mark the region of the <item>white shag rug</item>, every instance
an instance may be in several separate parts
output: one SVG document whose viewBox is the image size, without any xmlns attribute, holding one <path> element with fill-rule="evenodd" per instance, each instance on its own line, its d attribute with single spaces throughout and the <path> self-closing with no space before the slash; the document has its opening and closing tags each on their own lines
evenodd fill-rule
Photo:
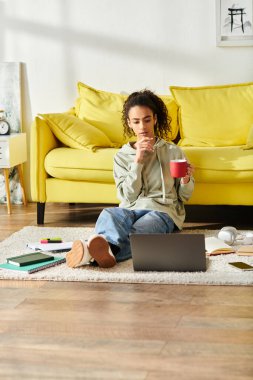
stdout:
<svg viewBox="0 0 253 380">
<path fill-rule="evenodd" d="M 31 280 L 70 281 L 99 282 L 143 283 L 164 284 L 188 284 L 211 285 L 253 285 L 253 271 L 241 271 L 228 265 L 228 262 L 241 261 L 253 265 L 253 257 L 241 256 L 234 254 L 212 256 L 208 258 L 208 268 L 206 272 L 136 272 L 133 270 L 132 259 L 118 264 L 114 267 L 109 269 L 101 269 L 97 267 L 84 266 L 83 268 L 73 269 L 67 267 L 66 263 L 31 274 L 26 274 L 0 269 L 0 279 Z M 93 228 L 54 227 L 56 228 L 40 227 L 34 227 L 28 226 L 13 234 L 8 238 L 0 243 L 0 263 L 5 263 L 7 257 L 18 255 L 32 251 L 26 247 L 27 243 L 39 241 L 40 238 L 45 236 L 50 237 L 59 236 L 63 237 L 64 241 L 72 241 L 76 239 L 87 239 L 93 232 Z M 211 236 L 217 236 L 218 231 L 204 230 L 185 230 L 184 233 L 204 233 L 206 237 Z M 242 233 L 249 231 L 239 231 Z M 66 254 L 56 254 L 63 256 Z"/>
</svg>

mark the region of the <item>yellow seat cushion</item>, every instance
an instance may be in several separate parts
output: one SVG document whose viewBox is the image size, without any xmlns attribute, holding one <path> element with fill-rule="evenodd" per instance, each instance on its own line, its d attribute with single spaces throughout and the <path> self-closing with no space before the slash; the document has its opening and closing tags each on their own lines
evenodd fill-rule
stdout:
<svg viewBox="0 0 253 380">
<path fill-rule="evenodd" d="M 238 183 L 253 183 L 253 150 L 243 150 L 238 146 L 234 146 L 232 147 L 217 147 L 213 148 L 209 147 L 184 147 L 182 148 L 188 159 L 195 167 L 194 175 L 196 182 L 203 183 L 231 183 L 231 187 Z"/>
<path fill-rule="evenodd" d="M 181 139 L 178 145 L 185 146 L 229 146 L 246 144 L 248 133 L 253 121 L 253 83 L 244 83 L 240 84 L 228 85 L 221 86 L 195 87 L 183 87 L 171 86 L 170 90 L 179 107 L 179 117 L 180 133 Z"/>
<path fill-rule="evenodd" d="M 253 123 L 249 131 L 247 138 L 246 145 L 242 147 L 244 148 L 242 149 L 253 149 Z"/>
<path fill-rule="evenodd" d="M 126 95 L 113 93 L 95 89 L 80 82 L 78 84 L 78 89 L 80 97 L 77 99 L 75 104 L 76 114 L 79 118 L 99 129 L 108 136 L 111 141 L 122 145 L 128 141 L 128 138 L 124 139 L 124 131 L 122 121 L 122 113 L 123 105 L 128 96 Z M 167 107 L 169 115 L 172 119 L 171 126 L 171 133 L 168 133 L 167 140 L 173 140 L 177 137 L 178 130 L 177 113 L 178 109 L 177 105 L 172 96 L 161 95 L 161 97 Z"/>
<path fill-rule="evenodd" d="M 107 135 L 100 130 L 91 125 L 86 121 L 81 120 L 72 114 L 68 113 L 54 113 L 52 114 L 40 114 L 39 116 L 43 118 L 48 124 L 50 128 L 59 141 L 68 146 L 73 148 L 82 149 L 89 149 L 94 150 L 98 147 L 115 147 L 117 144 L 111 142 Z"/>
<path fill-rule="evenodd" d="M 113 148 L 97 149 L 94 153 L 90 150 L 83 150 L 60 147 L 62 148 L 57 148 L 50 151 L 45 158 L 45 169 L 48 174 L 53 177 L 66 180 L 99 182 L 106 183 L 114 183 L 113 174 L 113 159 L 118 149 Z"/>
</svg>

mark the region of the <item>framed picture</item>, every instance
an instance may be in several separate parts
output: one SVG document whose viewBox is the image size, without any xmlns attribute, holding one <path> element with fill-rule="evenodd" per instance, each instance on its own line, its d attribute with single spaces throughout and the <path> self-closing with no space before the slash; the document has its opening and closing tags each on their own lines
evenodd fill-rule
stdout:
<svg viewBox="0 0 253 380">
<path fill-rule="evenodd" d="M 217 42 L 217 46 L 253 46 L 253 0 L 216 0 L 216 22 Z"/>
</svg>

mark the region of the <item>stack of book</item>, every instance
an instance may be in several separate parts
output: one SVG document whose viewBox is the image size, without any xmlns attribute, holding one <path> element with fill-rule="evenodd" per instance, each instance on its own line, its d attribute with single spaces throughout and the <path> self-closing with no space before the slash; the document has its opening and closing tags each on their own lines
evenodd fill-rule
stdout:
<svg viewBox="0 0 253 380">
<path fill-rule="evenodd" d="M 6 263 L 0 265 L 0 269 L 5 269 L 9 270 L 18 271 L 29 274 L 51 267 L 65 262 L 67 260 L 62 257 L 58 257 L 46 254 L 39 252 L 33 253 L 28 253 L 18 256 L 11 257 L 7 258 Z"/>
<path fill-rule="evenodd" d="M 253 256 L 253 245 L 243 245 L 238 249 L 237 254 L 241 256 Z"/>
</svg>

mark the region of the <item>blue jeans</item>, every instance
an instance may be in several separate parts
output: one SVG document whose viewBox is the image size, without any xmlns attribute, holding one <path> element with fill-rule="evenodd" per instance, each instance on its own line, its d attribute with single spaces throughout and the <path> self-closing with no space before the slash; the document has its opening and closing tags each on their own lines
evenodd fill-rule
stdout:
<svg viewBox="0 0 253 380">
<path fill-rule="evenodd" d="M 132 257 L 131 253 L 129 235 L 131 233 L 147 234 L 156 233 L 169 233 L 173 232 L 175 226 L 173 220 L 165 213 L 157 211 L 147 210 L 130 210 L 125 208 L 115 207 L 107 208 L 102 211 L 97 220 L 94 233 L 103 235 L 107 240 L 111 244 L 118 247 L 118 253 L 115 255 L 117 262 L 126 260 Z"/>
</svg>

